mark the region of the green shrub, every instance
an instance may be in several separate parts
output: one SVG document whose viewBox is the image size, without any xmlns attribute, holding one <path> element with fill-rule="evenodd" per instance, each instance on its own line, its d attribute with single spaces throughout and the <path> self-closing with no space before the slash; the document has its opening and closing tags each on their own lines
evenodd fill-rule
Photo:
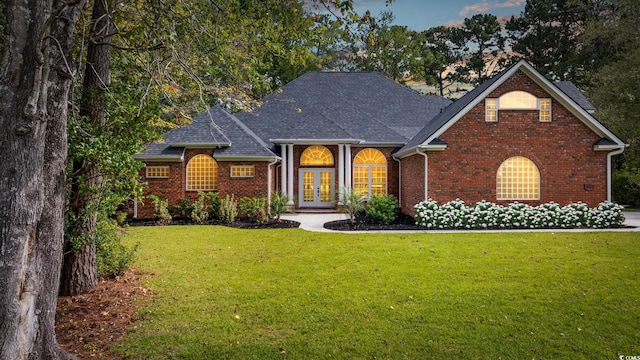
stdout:
<svg viewBox="0 0 640 360">
<path fill-rule="evenodd" d="M 267 203 L 266 198 L 262 197 L 253 198 L 249 197 L 243 197 L 239 203 L 239 211 L 249 220 L 257 222 L 261 224 L 268 222 L 268 218 Z"/>
<path fill-rule="evenodd" d="M 228 224 L 233 223 L 238 213 L 238 205 L 233 196 L 226 195 L 226 197 L 221 200 L 219 210 L 219 217 L 221 221 Z"/>
<path fill-rule="evenodd" d="M 466 205 L 463 201 L 458 199 L 439 205 L 436 201 L 429 199 L 414 206 L 416 225 L 429 229 L 529 229 L 552 228 L 607 228 L 619 226 L 624 222 L 623 207 L 614 203 L 608 202 L 600 203 L 596 208 L 591 208 L 580 202 L 567 205 L 562 207 L 553 202 L 532 206 L 516 202 L 503 206 L 484 201 L 479 202 L 473 207 Z"/>
<path fill-rule="evenodd" d="M 394 222 L 397 216 L 399 205 L 397 198 L 392 195 L 380 195 L 378 196 L 373 196 L 368 203 L 365 212 L 372 222 L 379 224 L 384 224 L 386 225 Z"/>
<path fill-rule="evenodd" d="M 340 194 L 340 198 L 342 203 L 341 207 L 344 211 L 348 213 L 352 224 L 355 223 L 355 216 L 360 212 L 365 209 L 366 203 L 366 197 L 361 195 L 356 191 L 350 188 L 342 188 Z"/>
<path fill-rule="evenodd" d="M 119 228 L 116 221 L 102 216 L 97 222 L 95 238 L 96 246 L 96 262 L 98 275 L 101 277 L 113 277 L 121 275 L 129 269 L 134 260 L 138 245 L 131 248 L 122 244 L 122 229 Z"/>
<path fill-rule="evenodd" d="M 281 215 L 287 210 L 288 206 L 289 197 L 281 191 L 278 191 L 274 193 L 273 192 L 272 196 L 270 208 L 270 215 L 275 218 L 279 223 Z"/>
<path fill-rule="evenodd" d="M 167 208 L 172 217 L 173 218 L 189 218 L 193 209 L 190 199 L 186 198 L 180 199 L 180 203 L 176 205 L 172 205 Z"/>
<path fill-rule="evenodd" d="M 154 207 L 154 215 L 157 220 L 159 225 L 166 225 L 170 223 L 172 219 L 172 217 L 168 209 L 168 201 L 162 197 L 157 195 L 149 195 L 148 197 L 152 200 Z"/>
<path fill-rule="evenodd" d="M 199 191 L 198 193 L 205 196 L 210 206 L 209 212 L 211 217 L 216 219 L 219 215 L 219 211 L 221 203 L 221 200 L 218 193 L 216 192 L 201 192 Z"/>
<path fill-rule="evenodd" d="M 205 202 L 206 195 L 202 192 L 198 192 L 199 196 L 197 200 L 191 205 L 192 210 L 190 216 L 191 220 L 196 223 L 201 224 L 205 222 L 209 218 L 209 214 L 208 207 Z"/>
</svg>

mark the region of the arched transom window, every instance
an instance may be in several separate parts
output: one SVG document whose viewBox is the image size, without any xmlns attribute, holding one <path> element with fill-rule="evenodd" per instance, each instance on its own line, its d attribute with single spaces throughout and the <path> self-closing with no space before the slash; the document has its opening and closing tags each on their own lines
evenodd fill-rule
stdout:
<svg viewBox="0 0 640 360">
<path fill-rule="evenodd" d="M 334 165 L 334 159 L 332 154 L 326 147 L 314 145 L 309 147 L 302 153 L 300 162 L 302 166 L 319 165 Z"/>
<path fill-rule="evenodd" d="M 498 121 L 498 114 L 499 110 L 539 110 L 539 122 L 549 122 L 552 120 L 551 113 L 551 109 L 552 103 L 550 98 L 539 98 L 527 92 L 521 91 L 511 91 L 497 98 L 485 98 L 485 120 L 488 122 L 494 122 Z"/>
<path fill-rule="evenodd" d="M 354 189 L 358 194 L 370 197 L 376 195 L 385 195 L 387 192 L 387 162 L 385 156 L 377 149 L 367 148 L 360 151 L 354 159 L 353 170 L 353 181 Z"/>
<path fill-rule="evenodd" d="M 186 174 L 187 183 L 186 190 L 217 190 L 218 174 L 218 163 L 210 156 L 201 154 L 193 157 L 187 165 Z"/>
<path fill-rule="evenodd" d="M 537 109 L 537 98 L 531 94 L 527 92 L 521 91 L 512 91 L 501 96 L 499 99 L 500 109 Z"/>
<path fill-rule="evenodd" d="M 497 172 L 496 184 L 497 200 L 540 200 L 540 174 L 536 165 L 530 160 L 526 158 L 517 156 L 509 158 L 501 164 Z"/>
</svg>

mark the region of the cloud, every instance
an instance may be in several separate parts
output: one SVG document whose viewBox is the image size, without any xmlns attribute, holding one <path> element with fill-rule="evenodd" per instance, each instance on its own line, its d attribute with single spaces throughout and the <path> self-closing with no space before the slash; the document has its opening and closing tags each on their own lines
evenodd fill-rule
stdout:
<svg viewBox="0 0 640 360">
<path fill-rule="evenodd" d="M 517 7 L 524 5 L 526 2 L 526 0 L 507 0 L 500 2 L 494 2 L 490 3 L 486 1 L 482 1 L 482 2 L 465 6 L 459 13 L 460 16 L 465 17 L 481 13 L 486 13 L 492 9 L 502 8 Z"/>
</svg>

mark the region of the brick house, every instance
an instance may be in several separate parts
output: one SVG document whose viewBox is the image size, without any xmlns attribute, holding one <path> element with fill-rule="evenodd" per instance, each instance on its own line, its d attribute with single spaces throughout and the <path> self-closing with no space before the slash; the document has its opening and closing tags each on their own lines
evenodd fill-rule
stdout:
<svg viewBox="0 0 640 360">
<path fill-rule="evenodd" d="M 622 152 L 627 145 L 594 118 L 593 107 L 579 90 L 568 82 L 552 83 L 525 61 L 521 61 L 487 81 L 454 102 L 440 97 L 421 95 L 376 73 L 310 72 L 284 86 L 282 90 L 266 97 L 258 110 L 231 114 L 216 106 L 195 118 L 192 124 L 168 132 L 161 143 L 148 144 L 145 151 L 134 156 L 147 165 L 141 176 L 149 185 L 146 193 L 164 195 L 173 205 L 183 198 L 196 199 L 198 190 L 217 191 L 221 195 L 270 197 L 274 191 L 283 191 L 296 208 L 334 208 L 338 205 L 340 189 L 350 188 L 367 195 L 390 194 L 399 198 L 402 212 L 413 215 L 413 205 L 427 198 L 443 202 L 459 198 L 470 204 L 484 199 L 496 203 L 525 202 L 533 205 L 553 201 L 562 204 L 581 201 L 593 206 L 602 201 L 611 199 L 611 157 Z M 137 206 L 136 217 L 152 217 L 151 205 Z"/>
</svg>

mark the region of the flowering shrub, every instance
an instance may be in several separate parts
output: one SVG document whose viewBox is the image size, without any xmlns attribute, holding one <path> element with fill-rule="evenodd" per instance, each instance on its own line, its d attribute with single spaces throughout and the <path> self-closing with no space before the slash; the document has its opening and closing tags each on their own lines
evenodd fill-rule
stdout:
<svg viewBox="0 0 640 360">
<path fill-rule="evenodd" d="M 416 225 L 428 229 L 529 229 L 552 228 L 606 228 L 619 226 L 624 222 L 623 207 L 614 203 L 608 202 L 600 203 L 596 208 L 589 208 L 586 204 L 579 202 L 562 207 L 556 203 L 552 202 L 533 207 L 529 205 L 515 202 L 506 206 L 497 205 L 483 200 L 470 207 L 459 199 L 440 205 L 436 201 L 429 199 L 414 206 Z"/>
</svg>

